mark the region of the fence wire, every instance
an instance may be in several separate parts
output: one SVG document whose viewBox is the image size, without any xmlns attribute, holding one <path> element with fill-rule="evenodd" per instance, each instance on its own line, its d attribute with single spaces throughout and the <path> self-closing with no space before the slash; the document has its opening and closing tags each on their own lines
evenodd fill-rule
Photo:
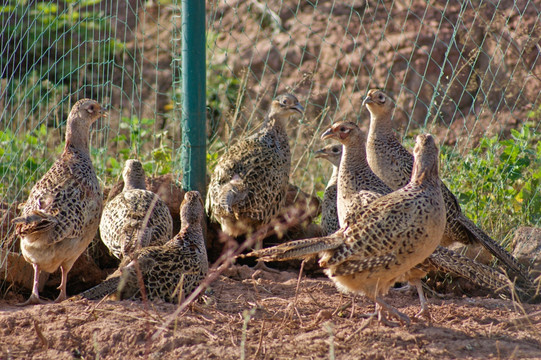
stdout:
<svg viewBox="0 0 541 360">
<path fill-rule="evenodd" d="M 256 131 L 272 98 L 281 92 L 294 91 L 307 110 L 303 118 L 288 125 L 293 157 L 291 182 L 310 194 L 321 195 L 330 172 L 329 165 L 313 159 L 313 151 L 323 145 L 318 136 L 329 124 L 342 120 L 352 120 L 367 130 L 368 114 L 360 105 L 369 88 L 381 87 L 395 99 L 397 107 L 393 117 L 399 135 L 409 148 L 416 133 L 433 132 L 442 148 L 442 176 L 458 197 L 467 214 L 498 239 L 510 239 L 513 229 L 521 225 L 541 226 L 541 147 L 540 142 L 541 102 L 541 8 L 535 1 L 461 1 L 439 2 L 397 0 L 393 1 L 215 0 L 207 2 L 207 97 L 208 161 L 210 173 L 218 158 L 233 141 Z M 0 191 L 2 198 L 0 245 L 11 228 L 7 214 L 26 198 L 32 185 L 45 173 L 61 150 L 66 119 L 72 104 L 82 97 L 94 98 L 109 107 L 109 117 L 94 125 L 91 142 L 92 158 L 104 187 L 118 180 L 124 160 L 134 157 L 141 159 L 148 174 L 180 173 L 180 106 L 182 97 L 180 63 L 180 2 L 163 0 L 147 1 L 136 0 L 36 1 L 9 1 L 0 8 Z"/>
</svg>

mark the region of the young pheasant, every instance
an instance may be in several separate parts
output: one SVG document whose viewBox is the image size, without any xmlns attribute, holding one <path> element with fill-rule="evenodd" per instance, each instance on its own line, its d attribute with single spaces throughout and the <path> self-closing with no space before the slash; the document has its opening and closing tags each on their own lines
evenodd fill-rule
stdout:
<svg viewBox="0 0 541 360">
<path fill-rule="evenodd" d="M 322 139 L 336 139 L 342 143 L 343 154 L 339 164 L 338 191 L 340 195 L 337 200 L 338 207 L 343 212 L 342 216 L 345 220 L 340 223 L 343 228 L 349 222 L 355 222 L 359 212 L 372 201 L 393 191 L 372 172 L 367 162 L 365 149 L 366 137 L 364 133 L 356 124 L 349 122 L 340 122 L 335 124 L 322 135 Z M 452 273 L 465 278 L 480 286 L 496 291 L 504 291 L 509 289 L 509 281 L 504 275 L 489 267 L 478 263 L 468 258 L 438 246 L 433 254 L 421 264 L 406 274 L 403 280 L 408 281 L 417 287 L 421 305 L 421 311 L 418 315 L 429 315 L 425 297 L 423 292 L 421 279 L 426 275 L 427 269 Z M 478 271 L 478 276 L 473 276 Z"/>
<path fill-rule="evenodd" d="M 262 129 L 255 134 L 234 144 L 219 160 L 211 179 L 208 190 L 206 207 L 209 214 L 220 223 L 223 231 L 232 236 L 237 236 L 248 233 L 263 224 L 270 222 L 280 211 L 284 204 L 289 181 L 291 158 L 290 150 L 286 128 L 286 123 L 291 116 L 303 113 L 304 109 L 299 103 L 296 97 L 290 94 L 285 94 L 278 97 L 272 101 L 271 108 L 264 122 Z"/>
<path fill-rule="evenodd" d="M 190 191 L 186 193 L 180 209 L 180 215 L 182 227 L 179 233 L 172 239 L 162 246 L 151 246 L 137 250 L 130 255 L 125 256 L 120 265 L 118 270 L 102 283 L 80 294 L 82 297 L 93 300 L 98 299 L 116 292 L 119 299 L 130 299 L 141 298 L 140 288 L 137 275 L 137 266 L 139 267 L 145 287 L 146 294 L 150 300 L 161 299 L 167 302 L 176 303 L 180 302 L 183 297 L 192 293 L 205 277 L 208 271 L 208 261 L 202 227 L 204 209 L 200 194 L 196 191 Z"/>
<path fill-rule="evenodd" d="M 438 175 L 438 150 L 431 135 L 419 135 L 414 149 L 415 159 L 414 170 L 411 181 L 403 188 L 377 199 L 365 206 L 358 204 L 363 210 L 353 212 L 358 215 L 355 220 L 335 233 L 326 237 L 301 240 L 250 253 L 263 259 L 281 260 L 318 254 L 320 258 L 319 263 L 340 290 L 345 291 L 363 293 L 377 304 L 377 310 L 379 321 L 386 322 L 385 312 L 404 322 L 409 322 L 409 318 L 384 301 L 382 297 L 394 283 L 416 265 L 424 261 L 435 249 L 442 235 L 445 224 L 445 210 Z"/>
<path fill-rule="evenodd" d="M 324 140 L 332 138 L 339 141 L 342 145 L 342 155 L 339 166 L 337 193 L 337 209 L 340 227 L 346 226 L 346 217 L 351 214 L 353 209 L 360 210 L 359 205 L 365 206 L 383 194 L 387 194 L 391 192 L 390 188 L 383 183 L 372 171 L 366 162 L 365 143 L 365 135 L 353 122 L 340 122 L 335 124 L 323 133 L 321 137 Z"/>
<path fill-rule="evenodd" d="M 60 293 L 55 302 L 60 302 L 66 298 L 67 276 L 75 261 L 87 247 L 97 231 L 102 210 L 103 196 L 89 153 L 89 135 L 91 125 L 105 113 L 97 101 L 84 99 L 77 102 L 71 110 L 67 120 L 65 143 L 63 152 L 46 174 L 34 185 L 24 206 L 21 216 L 13 220 L 17 233 L 21 239 L 21 248 L 24 259 L 34 266 L 34 280 L 32 293 L 29 299 L 21 305 L 42 303 L 39 297 L 38 286 L 40 271 L 53 272 L 60 266 L 62 272 L 60 288 Z"/>
<path fill-rule="evenodd" d="M 408 183 L 413 169 L 413 157 L 401 144 L 395 136 L 392 129 L 391 117 L 394 107 L 393 102 L 386 94 L 379 90 L 371 89 L 363 102 L 370 112 L 370 127 L 366 147 L 368 163 L 374 172 L 392 189 L 397 189 Z M 465 244 L 480 243 L 495 256 L 514 274 L 522 281 L 529 286 L 534 286 L 526 270 L 517 262 L 515 258 L 504 249 L 463 214 L 456 198 L 442 182 L 441 186 L 446 207 L 447 223 L 442 241 L 442 245 L 446 246 L 454 242 L 460 242 Z"/>
<path fill-rule="evenodd" d="M 333 144 L 320 149 L 315 152 L 315 157 L 325 159 L 331 163 L 333 167 L 331 176 L 325 189 L 322 202 L 321 221 L 321 225 L 324 230 L 326 235 L 329 235 L 335 232 L 340 228 L 337 211 L 337 190 L 338 168 L 340 163 L 340 159 L 342 155 L 342 145 L 338 144 Z"/>
<path fill-rule="evenodd" d="M 124 190 L 105 205 L 99 226 L 101 238 L 103 242 L 114 256 L 121 260 L 126 255 L 131 253 L 137 249 L 153 245 L 162 245 L 172 238 L 173 221 L 167 205 L 153 192 L 146 190 L 144 169 L 138 160 L 131 159 L 126 161 L 123 172 Z"/>
</svg>

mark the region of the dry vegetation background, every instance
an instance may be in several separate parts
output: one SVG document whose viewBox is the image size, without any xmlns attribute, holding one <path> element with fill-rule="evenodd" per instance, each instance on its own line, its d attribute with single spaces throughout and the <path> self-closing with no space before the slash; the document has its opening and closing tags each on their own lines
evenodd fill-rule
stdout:
<svg viewBox="0 0 541 360">
<path fill-rule="evenodd" d="M 532 119 L 528 114 L 540 106 L 541 81 L 539 8 L 530 1 L 499 1 L 497 7 L 490 2 L 450 2 L 398 1 L 387 3 L 364 1 L 322 2 L 266 1 L 207 1 L 209 87 L 209 126 L 210 164 L 238 135 L 250 133 L 257 127 L 271 98 L 282 91 L 294 91 L 306 108 L 305 118 L 289 125 L 294 164 L 292 181 L 310 196 L 322 190 L 329 168 L 314 161 L 310 150 L 321 145 L 318 133 L 332 122 L 350 118 L 367 128 L 367 112 L 360 107 L 362 96 L 372 87 L 384 87 L 397 101 L 398 108 L 395 119 L 403 135 L 409 137 L 421 126 L 436 134 L 440 142 L 464 155 L 483 136 L 498 134 L 505 138 L 528 120 L 539 123 L 539 113 Z M 2 283 L 0 306 L 0 359 L 22 358 L 49 359 L 185 358 L 316 359 L 332 358 L 391 359 L 407 358 L 426 359 L 532 359 L 541 358 L 541 306 L 517 303 L 509 299 L 499 299 L 459 281 L 445 282 L 433 277 L 429 280 L 441 294 L 429 295 L 433 321 L 418 320 L 409 326 L 393 329 L 376 325 L 359 332 L 361 314 L 373 311 L 373 305 L 358 296 L 353 314 L 350 307 L 340 309 L 350 298 L 339 294 L 330 281 L 315 270 L 302 281 L 300 291 L 295 295 L 297 272 L 291 266 L 280 273 L 256 272 L 238 264 L 219 277 L 200 300 L 172 319 L 177 305 L 157 303 L 70 300 L 63 303 L 21 308 L 14 306 L 29 294 L 21 284 Z M 163 138 L 173 150 L 180 146 L 179 111 L 173 105 L 179 97 L 171 64 L 180 51 L 178 10 L 169 5 L 131 0 L 114 5 L 107 1 L 101 10 L 110 17 L 117 35 L 126 45 L 127 51 L 117 56 L 108 95 L 111 106 L 109 124 L 98 124 L 92 144 L 104 144 L 113 136 L 124 132 L 120 115 L 156 119 L 147 130 L 165 135 L 138 148 L 139 154 L 161 145 Z M 97 240 L 70 273 L 68 293 L 75 294 L 101 280 L 115 265 Z M 177 176 L 155 179 L 154 190 L 167 198 L 176 220 L 182 195 L 176 187 Z M 18 252 L 17 240 L 10 234 L 9 220 L 17 213 L 16 205 L 2 204 L 2 248 Z M 388 300 L 411 317 L 420 309 L 416 295 L 392 291 Z M 211 260 L 218 258 L 222 245 L 211 226 L 208 239 Z M 59 276 L 52 274 L 42 294 L 55 297 Z M 114 176 L 103 172 L 102 177 L 113 193 L 119 189 Z M 108 144 L 107 154 L 117 154 L 123 145 L 120 141 Z M 93 95 L 90 88 L 70 92 L 74 98 Z M 86 73 L 81 81 L 101 80 L 99 75 Z M 51 130 L 50 143 L 56 143 L 62 134 Z M 21 264 L 19 278 L 31 278 Z M 171 162 L 179 160 L 173 152 Z"/>
</svg>

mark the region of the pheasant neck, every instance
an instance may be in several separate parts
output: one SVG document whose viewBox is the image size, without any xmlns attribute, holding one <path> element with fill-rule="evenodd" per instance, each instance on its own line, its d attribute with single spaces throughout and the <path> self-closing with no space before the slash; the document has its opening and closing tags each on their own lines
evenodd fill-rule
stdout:
<svg viewBox="0 0 541 360">
<path fill-rule="evenodd" d="M 65 138 L 66 140 L 66 147 L 71 146 L 86 153 L 89 153 L 89 141 L 90 125 L 87 121 L 70 116 L 68 119 Z"/>
<path fill-rule="evenodd" d="M 124 179 L 124 190 L 128 190 L 137 189 L 146 190 L 145 178 L 143 177 L 138 176 L 134 177 L 130 177 L 126 179 Z"/>
<path fill-rule="evenodd" d="M 370 124 L 368 136 L 368 140 L 369 142 L 382 140 L 387 141 L 396 141 L 396 137 L 393 131 L 391 120 L 391 114 L 386 112 L 378 115 L 371 114 L 370 120 Z"/>
<path fill-rule="evenodd" d="M 333 165 L 332 172 L 330 179 L 329 179 L 327 187 L 329 187 L 337 184 L 339 171 L 339 167 L 335 165 Z"/>
<path fill-rule="evenodd" d="M 205 244 L 201 244 L 195 243 L 193 245 L 189 239 L 199 239 L 203 238 L 203 233 L 201 225 L 198 223 L 196 224 L 190 224 L 184 225 L 180 231 L 181 236 L 176 236 L 173 241 L 174 245 L 180 247 L 185 246 L 194 245 L 199 248 Z"/>
<path fill-rule="evenodd" d="M 355 193 L 363 189 L 359 186 L 358 181 L 360 179 L 364 179 L 367 172 L 371 171 L 366 160 L 366 153 L 364 143 L 364 141 L 355 141 L 353 143 L 343 147 L 343 152 L 338 174 L 339 180 L 339 188 L 342 192 L 346 191 Z"/>
<path fill-rule="evenodd" d="M 420 154 L 414 161 L 412 175 L 410 183 L 420 186 L 437 183 L 439 181 L 438 158 L 433 154 Z"/>
<path fill-rule="evenodd" d="M 273 129 L 273 130 L 287 135 L 285 128 L 285 125 L 282 119 L 278 117 L 274 116 L 267 116 L 264 123 L 264 128 L 269 130 Z"/>
</svg>

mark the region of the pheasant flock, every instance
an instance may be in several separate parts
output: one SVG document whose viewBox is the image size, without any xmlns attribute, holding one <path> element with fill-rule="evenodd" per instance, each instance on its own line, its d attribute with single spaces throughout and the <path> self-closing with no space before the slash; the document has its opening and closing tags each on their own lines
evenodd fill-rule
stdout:
<svg viewBox="0 0 541 360">
<path fill-rule="evenodd" d="M 57 302 L 66 299 L 67 275 L 76 259 L 83 253 L 99 228 L 101 240 L 120 262 L 118 270 L 102 283 L 80 294 L 83 298 L 96 299 L 115 295 L 119 299 L 149 298 L 178 303 L 197 288 L 206 276 L 209 269 L 203 227 L 206 211 L 209 217 L 220 224 L 222 231 L 232 237 L 247 236 L 287 211 L 285 204 L 291 168 L 291 155 L 286 127 L 290 117 L 304 114 L 304 109 L 294 95 L 284 94 L 273 100 L 260 130 L 252 136 L 238 140 L 219 160 L 210 180 L 205 205 L 198 191 L 187 192 L 180 208 L 181 231 L 173 237 L 171 215 L 168 208 L 156 194 L 146 190 L 144 169 L 138 160 L 128 160 L 123 171 L 124 190 L 103 206 L 103 196 L 89 153 L 90 126 L 105 112 L 95 100 L 83 99 L 74 105 L 68 117 L 64 151 L 48 172 L 33 187 L 20 217 L 13 220 L 20 239 L 23 257 L 35 267 L 32 295 L 23 305 L 41 303 L 38 290 L 40 271 L 52 272 L 61 267 L 62 278 Z M 395 282 L 409 282 L 417 289 L 421 305 L 420 315 L 430 317 L 421 279 L 430 271 L 453 273 L 494 292 L 516 294 L 527 301 L 537 295 L 530 275 L 511 255 L 463 214 L 457 200 L 439 178 L 438 147 L 430 134 L 418 135 L 412 154 L 404 148 L 395 136 L 392 127 L 393 100 L 380 90 L 370 90 L 362 103 L 370 111 L 370 127 L 367 135 L 353 122 L 337 122 L 322 134 L 322 140 L 333 139 L 338 141 L 316 152 L 316 157 L 328 160 L 334 168 L 323 195 L 321 225 L 324 236 L 286 242 L 273 247 L 255 250 L 246 255 L 266 261 L 278 261 L 319 257 L 319 264 L 340 291 L 363 294 L 376 303 L 376 311 L 369 316 L 385 324 L 394 325 L 390 317 L 407 324 L 410 319 L 383 299 Z M 510 276 L 443 247 L 455 242 L 481 244 L 502 262 Z"/>
</svg>

